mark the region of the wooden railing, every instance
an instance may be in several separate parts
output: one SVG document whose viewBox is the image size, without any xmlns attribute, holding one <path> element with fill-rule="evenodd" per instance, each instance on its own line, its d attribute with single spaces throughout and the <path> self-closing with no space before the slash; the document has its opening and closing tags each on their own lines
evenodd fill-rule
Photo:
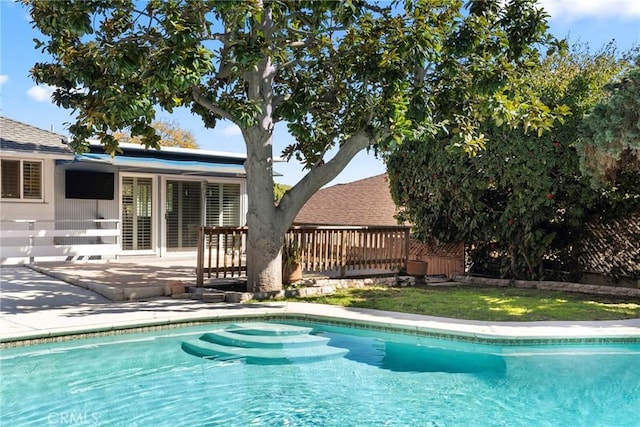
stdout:
<svg viewBox="0 0 640 427">
<path fill-rule="evenodd" d="M 117 256 L 121 250 L 118 240 L 120 236 L 119 219 L 88 219 L 86 220 L 2 220 L 0 226 L 0 236 L 2 243 L 0 254 L 0 262 L 9 263 L 11 258 L 27 260 L 32 263 L 37 258 L 62 258 L 100 256 Z"/>
<path fill-rule="evenodd" d="M 288 238 L 296 240 L 301 251 L 300 258 L 303 270 L 315 272 L 332 271 L 338 271 L 340 276 L 344 277 L 349 270 L 377 269 L 388 270 L 396 270 L 405 266 L 408 257 L 409 227 L 292 227 L 288 233 Z"/>
<path fill-rule="evenodd" d="M 304 227 L 291 227 L 285 238 L 296 242 L 300 251 L 299 256 L 302 269 L 306 272 L 337 272 L 339 277 L 345 277 L 348 271 L 369 269 L 390 270 L 394 271 L 406 266 L 409 250 L 409 227 L 398 226 L 376 227 Z M 246 274 L 246 238 L 248 230 L 246 227 L 198 227 L 197 282 L 200 287 L 204 281 L 204 273 L 210 279 L 214 272 L 216 278 L 238 277 Z"/>
<path fill-rule="evenodd" d="M 197 229 L 197 265 L 196 270 L 198 287 L 202 285 L 205 271 L 209 279 L 214 272 L 216 278 L 238 277 L 246 274 L 246 243 L 247 227 L 207 227 L 199 226 Z"/>
</svg>

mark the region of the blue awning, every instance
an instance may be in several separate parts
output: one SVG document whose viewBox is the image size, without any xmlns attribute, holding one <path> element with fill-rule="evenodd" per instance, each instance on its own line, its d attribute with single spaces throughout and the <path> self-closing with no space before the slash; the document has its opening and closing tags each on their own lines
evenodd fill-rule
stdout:
<svg viewBox="0 0 640 427">
<path fill-rule="evenodd" d="M 220 175 L 246 176 L 244 165 L 219 163 L 213 163 L 201 161 L 185 160 L 186 161 L 163 159 L 149 157 L 117 156 L 113 157 L 107 154 L 91 153 L 84 153 L 86 154 L 76 155 L 74 162 L 83 162 L 109 164 L 117 167 L 118 169 L 128 171 L 153 171 L 198 175 L 209 175 L 211 174 Z"/>
</svg>

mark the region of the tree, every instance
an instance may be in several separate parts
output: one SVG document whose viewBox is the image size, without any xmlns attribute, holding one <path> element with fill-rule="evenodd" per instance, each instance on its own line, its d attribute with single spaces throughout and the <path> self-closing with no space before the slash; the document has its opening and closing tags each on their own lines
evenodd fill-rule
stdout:
<svg viewBox="0 0 640 427">
<path fill-rule="evenodd" d="M 284 184 L 278 183 L 274 183 L 274 199 L 276 203 L 279 203 L 280 201 L 284 196 L 286 192 L 292 188 L 292 186 Z"/>
<path fill-rule="evenodd" d="M 177 147 L 193 149 L 198 148 L 198 145 L 193 135 L 190 131 L 180 128 L 176 121 L 156 120 L 151 123 L 151 125 L 154 129 L 156 134 L 160 137 L 159 145 L 169 147 Z M 132 136 L 130 132 L 116 131 L 112 135 L 118 143 L 131 143 L 142 144 L 142 137 L 138 136 Z"/>
<path fill-rule="evenodd" d="M 496 126 L 495 122 L 489 122 L 481 129 L 492 142 L 477 156 L 462 157 L 444 148 L 452 143 L 447 135 L 439 135 L 427 141 L 421 140 L 406 142 L 387 159 L 391 190 L 396 202 L 402 209 L 401 218 L 414 224 L 414 235 L 423 240 L 439 242 L 463 241 L 473 247 L 472 258 L 475 268 L 514 278 L 540 279 L 544 277 L 545 260 L 570 271 L 575 254 L 575 240 L 589 215 L 611 215 L 611 203 L 625 199 L 617 195 L 635 191 L 632 186 L 594 190 L 579 169 L 580 158 L 576 150 L 577 134 L 583 119 L 605 96 L 604 85 L 630 65 L 627 60 L 621 59 L 611 44 L 595 54 L 578 45 L 570 50 L 562 50 L 546 57 L 539 68 L 530 74 L 528 83 L 545 105 L 572 114 L 563 116 L 551 131 L 540 135 L 535 132 Z M 488 264 L 493 260 L 501 261 L 498 266 Z"/>
<path fill-rule="evenodd" d="M 606 96 L 585 119 L 580 129 L 581 133 L 581 138 L 578 143 L 578 148 L 581 154 L 581 162 L 582 170 L 593 177 L 596 186 L 613 181 L 615 176 L 626 171 L 635 172 L 636 178 L 640 172 L 640 55 L 636 52 L 636 63 L 634 67 L 606 86 Z"/>
<path fill-rule="evenodd" d="M 110 154 L 118 149 L 112 132 L 126 127 L 148 147 L 158 147 L 158 138 L 151 127 L 157 107 L 170 112 L 177 107 L 189 107 L 210 128 L 223 118 L 240 126 L 245 141 L 248 202 L 248 289 L 264 291 L 281 289 L 281 254 L 283 237 L 299 210 L 312 194 L 334 178 L 361 149 L 372 148 L 378 152 L 395 147 L 408 136 L 451 130 L 460 149 L 473 150 L 485 141 L 476 131 L 479 124 L 500 105 L 502 120 L 509 124 L 526 115 L 526 126 L 547 128 L 552 120 L 541 104 L 519 94 L 516 82 L 538 58 L 540 46 L 547 42 L 545 15 L 532 0 L 470 0 L 465 10 L 461 0 L 398 0 L 383 7 L 365 0 L 319 1 L 279 0 L 212 1 L 178 0 L 138 2 L 127 0 L 60 2 L 25 0 L 34 24 L 48 38 L 35 44 L 53 57 L 52 63 L 37 63 L 31 72 L 37 82 L 55 86 L 54 100 L 58 105 L 77 111 L 76 122 L 69 127 L 74 148 L 83 150 L 89 137 L 98 136 Z M 284 157 L 302 162 L 309 171 L 274 207 L 272 133 L 277 122 L 285 122 L 296 141 L 284 150 Z M 464 109 L 444 119 L 434 105 L 444 95 L 452 98 L 449 108 L 464 105 Z"/>
</svg>

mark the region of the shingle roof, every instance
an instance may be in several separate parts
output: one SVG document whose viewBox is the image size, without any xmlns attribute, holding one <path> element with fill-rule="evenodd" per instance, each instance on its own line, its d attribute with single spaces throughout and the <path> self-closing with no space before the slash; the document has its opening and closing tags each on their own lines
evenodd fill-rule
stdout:
<svg viewBox="0 0 640 427">
<path fill-rule="evenodd" d="M 297 215 L 294 224 L 299 225 L 385 226 L 393 226 L 398 225 L 395 215 L 397 211 L 396 207 L 391 197 L 386 175 L 382 174 L 350 183 L 337 185 L 319 190 L 315 195 L 310 198 Z"/>
<path fill-rule="evenodd" d="M 10 151 L 68 155 L 73 154 L 71 149 L 66 145 L 63 144 L 64 136 L 53 132 L 46 131 L 24 123 L 15 120 L 0 116 L 0 149 L 4 151 L 8 150 Z"/>
</svg>

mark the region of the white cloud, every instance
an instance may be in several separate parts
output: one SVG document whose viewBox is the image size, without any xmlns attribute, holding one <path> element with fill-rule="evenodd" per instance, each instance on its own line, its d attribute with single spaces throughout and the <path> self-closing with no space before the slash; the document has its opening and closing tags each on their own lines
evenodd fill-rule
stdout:
<svg viewBox="0 0 640 427">
<path fill-rule="evenodd" d="M 51 86 L 47 85 L 37 85 L 39 86 L 34 86 L 29 89 L 27 93 L 31 98 L 38 102 L 45 102 L 51 100 L 51 96 L 55 88 Z"/>
<path fill-rule="evenodd" d="M 9 76 L 7 75 L 0 75 L 0 85 L 2 85 L 8 81 L 9 80 Z"/>
<path fill-rule="evenodd" d="M 544 8 L 552 18 L 572 21 L 584 18 L 609 18 L 616 17 L 626 19 L 640 19 L 640 1 L 636 0 L 538 0 L 538 4 Z"/>
<path fill-rule="evenodd" d="M 242 134 L 240 129 L 237 125 L 233 124 L 232 124 L 221 129 L 221 133 L 225 136 L 238 136 Z"/>
</svg>

